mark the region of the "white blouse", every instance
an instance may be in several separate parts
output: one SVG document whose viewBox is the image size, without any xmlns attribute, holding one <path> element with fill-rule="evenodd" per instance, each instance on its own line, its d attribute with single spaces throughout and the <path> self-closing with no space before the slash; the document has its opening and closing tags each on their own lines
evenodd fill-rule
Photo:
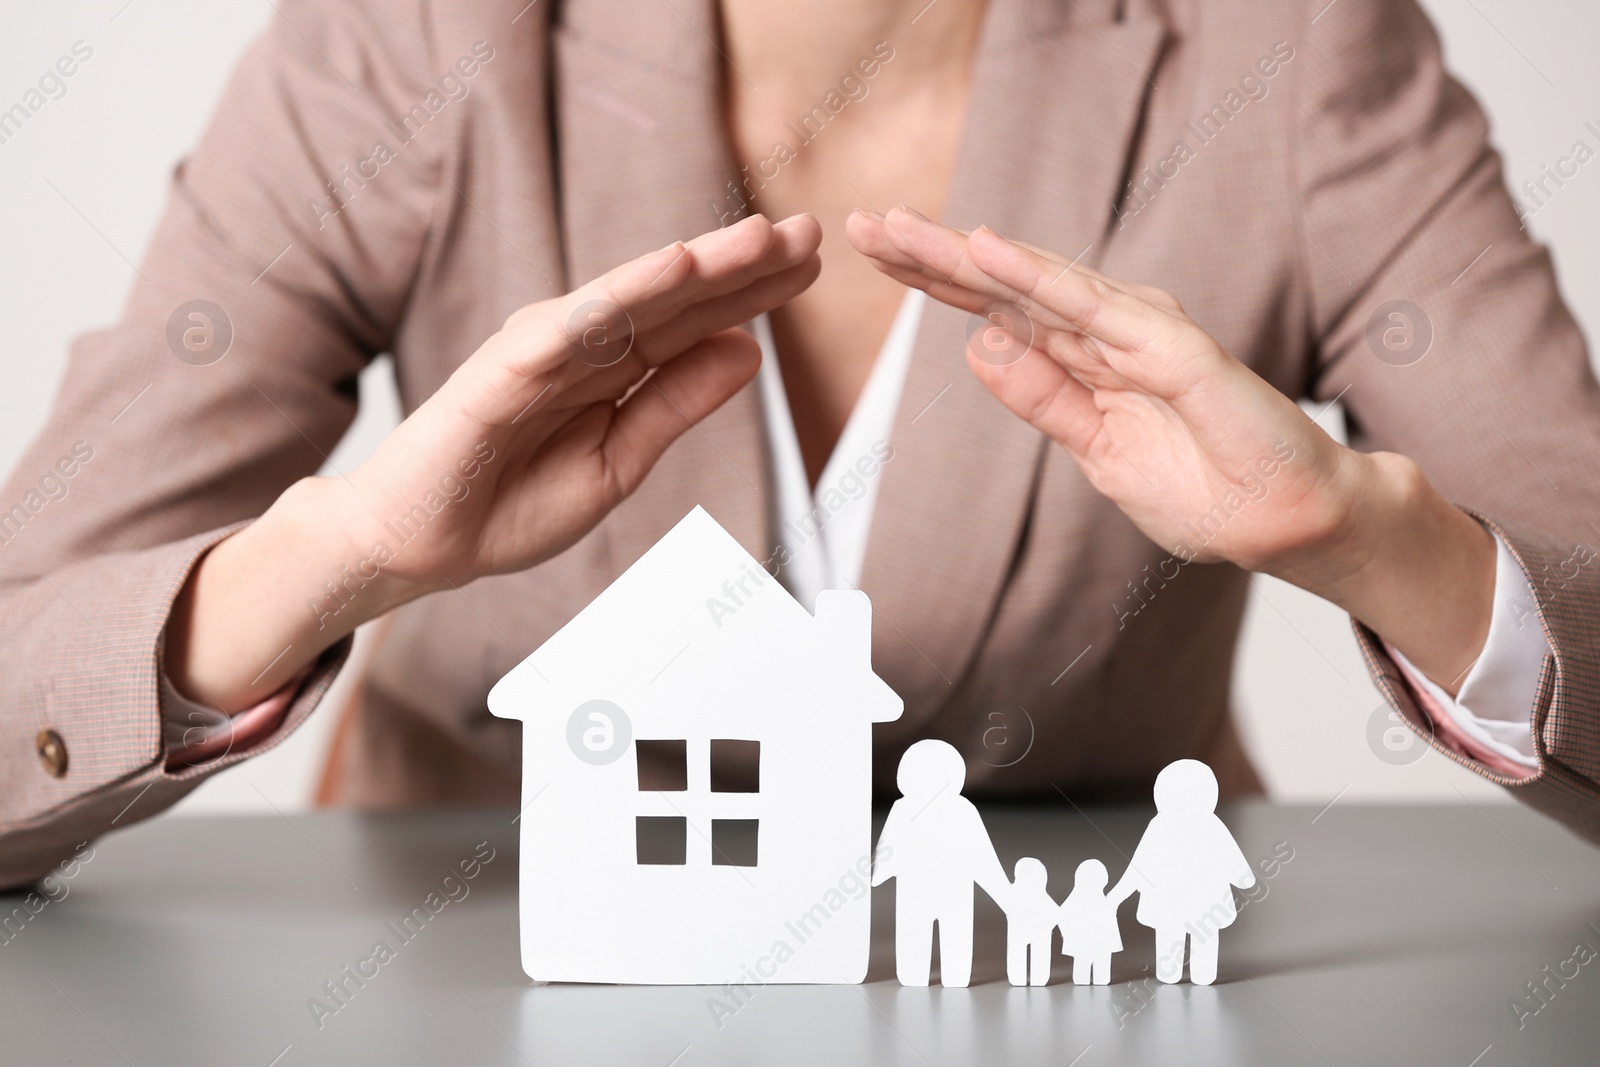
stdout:
<svg viewBox="0 0 1600 1067">
<path fill-rule="evenodd" d="M 779 368 L 769 319 L 764 313 L 752 323 L 762 352 L 759 380 L 771 467 L 770 523 L 789 560 L 779 571 L 779 580 L 809 610 L 814 610 L 816 593 L 828 588 L 858 587 L 884 454 L 906 379 L 926 294 L 911 288 L 904 299 L 855 406 L 813 491 L 809 484 Z"/>
</svg>

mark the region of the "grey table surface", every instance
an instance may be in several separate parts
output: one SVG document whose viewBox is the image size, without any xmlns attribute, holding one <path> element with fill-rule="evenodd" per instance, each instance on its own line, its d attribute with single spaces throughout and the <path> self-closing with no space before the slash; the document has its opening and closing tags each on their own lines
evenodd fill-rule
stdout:
<svg viewBox="0 0 1600 1067">
<path fill-rule="evenodd" d="M 516 835 L 512 811 L 160 819 L 95 843 L 92 855 L 47 897 L 0 896 L 0 917 L 12 917 L 0 950 L 0 1063 L 13 1064 L 251 1065 L 576 1063 L 687 1067 L 709 1063 L 956 1064 L 1013 1062 L 1095 1067 L 1102 1064 L 1436 1064 L 1448 1067 L 1600 1063 L 1600 959 L 1578 962 L 1600 948 L 1600 852 L 1526 809 L 1476 806 L 1363 807 L 1347 802 L 1322 810 L 1255 802 L 1223 809 L 1247 857 L 1285 856 L 1223 936 L 1221 975 L 1211 988 L 1152 982 L 1152 936 L 1123 909 L 1125 943 L 1109 987 L 1073 987 L 1059 955 L 1050 987 L 1014 989 L 1003 981 L 1003 917 L 981 894 L 973 987 L 902 989 L 892 978 L 892 892 L 875 891 L 873 967 L 865 986 L 758 986 L 730 1013 L 712 1010 L 717 988 L 533 985 L 520 971 L 517 940 Z M 1046 860 L 1059 899 L 1078 860 L 1097 855 L 1118 876 L 1150 810 L 983 807 L 1003 862 L 1028 853 Z M 495 857 L 421 928 L 402 941 L 394 926 L 484 841 Z M 382 941 L 393 951 L 372 977 L 338 1003 L 324 989 Z"/>
</svg>

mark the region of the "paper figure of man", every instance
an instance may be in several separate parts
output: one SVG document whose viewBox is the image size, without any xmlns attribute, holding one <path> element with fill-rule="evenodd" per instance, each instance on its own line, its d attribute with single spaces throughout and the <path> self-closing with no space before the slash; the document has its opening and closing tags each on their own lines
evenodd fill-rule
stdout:
<svg viewBox="0 0 1600 1067">
<path fill-rule="evenodd" d="M 1217 976 L 1219 931 L 1232 923 L 1237 913 L 1231 888 L 1248 888 L 1255 883 L 1254 872 L 1226 826 L 1215 813 L 1219 786 L 1211 769 L 1200 761 L 1185 759 L 1170 764 L 1158 774 L 1153 788 L 1157 815 L 1151 820 L 1122 878 L 1108 896 L 1117 905 L 1134 892 L 1141 894 L 1136 919 L 1156 932 L 1157 978 L 1166 984 L 1181 981 L 1187 941 L 1190 979 L 1197 984 L 1211 984 Z"/>
<path fill-rule="evenodd" d="M 875 886 L 896 878 L 895 933 L 896 973 L 902 986 L 927 986 L 930 980 L 933 925 L 938 927 L 942 985 L 961 988 L 969 985 L 973 954 L 974 884 L 1004 908 L 1010 885 L 977 808 L 961 794 L 967 769 L 959 752 L 947 742 L 927 738 L 911 745 L 902 757 L 896 777 L 902 797 L 893 804 L 880 837 L 871 882 Z"/>
</svg>

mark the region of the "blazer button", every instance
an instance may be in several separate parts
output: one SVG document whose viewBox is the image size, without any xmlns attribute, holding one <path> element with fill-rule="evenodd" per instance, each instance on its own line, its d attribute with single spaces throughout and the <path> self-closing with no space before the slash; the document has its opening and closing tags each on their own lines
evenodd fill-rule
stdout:
<svg viewBox="0 0 1600 1067">
<path fill-rule="evenodd" d="M 55 778 L 60 778 L 65 775 L 68 765 L 68 753 L 64 740 L 54 729 L 46 729 L 38 732 L 36 736 L 36 753 L 46 773 Z"/>
</svg>

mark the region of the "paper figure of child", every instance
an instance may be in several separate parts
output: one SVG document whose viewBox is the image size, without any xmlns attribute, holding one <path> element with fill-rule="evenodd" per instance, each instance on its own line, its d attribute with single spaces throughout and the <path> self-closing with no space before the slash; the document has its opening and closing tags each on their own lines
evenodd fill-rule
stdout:
<svg viewBox="0 0 1600 1067">
<path fill-rule="evenodd" d="M 960 753 L 946 742 L 926 738 L 909 747 L 900 761 L 896 779 L 903 798 L 893 803 L 878 842 L 871 883 L 876 887 L 891 877 L 896 879 L 895 953 L 897 978 L 905 986 L 927 986 L 930 980 L 933 927 L 938 927 L 942 985 L 961 988 L 969 985 L 973 954 L 974 883 L 1004 908 L 1011 888 L 977 808 L 961 794 L 967 768 Z"/>
<path fill-rule="evenodd" d="M 1110 877 L 1103 863 L 1096 859 L 1082 861 L 1076 870 L 1073 888 L 1059 909 L 1058 917 L 1062 935 L 1062 953 L 1073 958 L 1072 979 L 1075 984 L 1109 984 L 1112 955 L 1123 949 L 1116 910 L 1126 895 L 1114 898 L 1104 893 Z"/>
<path fill-rule="evenodd" d="M 1190 980 L 1206 986 L 1217 978 L 1219 932 L 1237 917 L 1232 888 L 1249 889 L 1255 882 L 1254 872 L 1225 825 L 1215 814 L 1219 788 L 1212 770 L 1202 762 L 1185 758 L 1169 765 L 1158 774 L 1153 788 L 1157 815 L 1151 820 L 1121 880 L 1108 896 L 1118 905 L 1135 891 L 1141 895 L 1136 919 L 1156 932 L 1157 978 L 1166 983 L 1181 981 L 1187 940 Z"/>
<path fill-rule="evenodd" d="M 1017 860 L 1014 870 L 1014 883 L 1003 906 L 1007 916 L 1007 974 L 1011 985 L 1047 985 L 1050 979 L 1053 935 L 1060 918 L 1060 907 L 1047 890 L 1047 872 L 1043 863 L 1036 858 L 1027 857 Z"/>
</svg>

